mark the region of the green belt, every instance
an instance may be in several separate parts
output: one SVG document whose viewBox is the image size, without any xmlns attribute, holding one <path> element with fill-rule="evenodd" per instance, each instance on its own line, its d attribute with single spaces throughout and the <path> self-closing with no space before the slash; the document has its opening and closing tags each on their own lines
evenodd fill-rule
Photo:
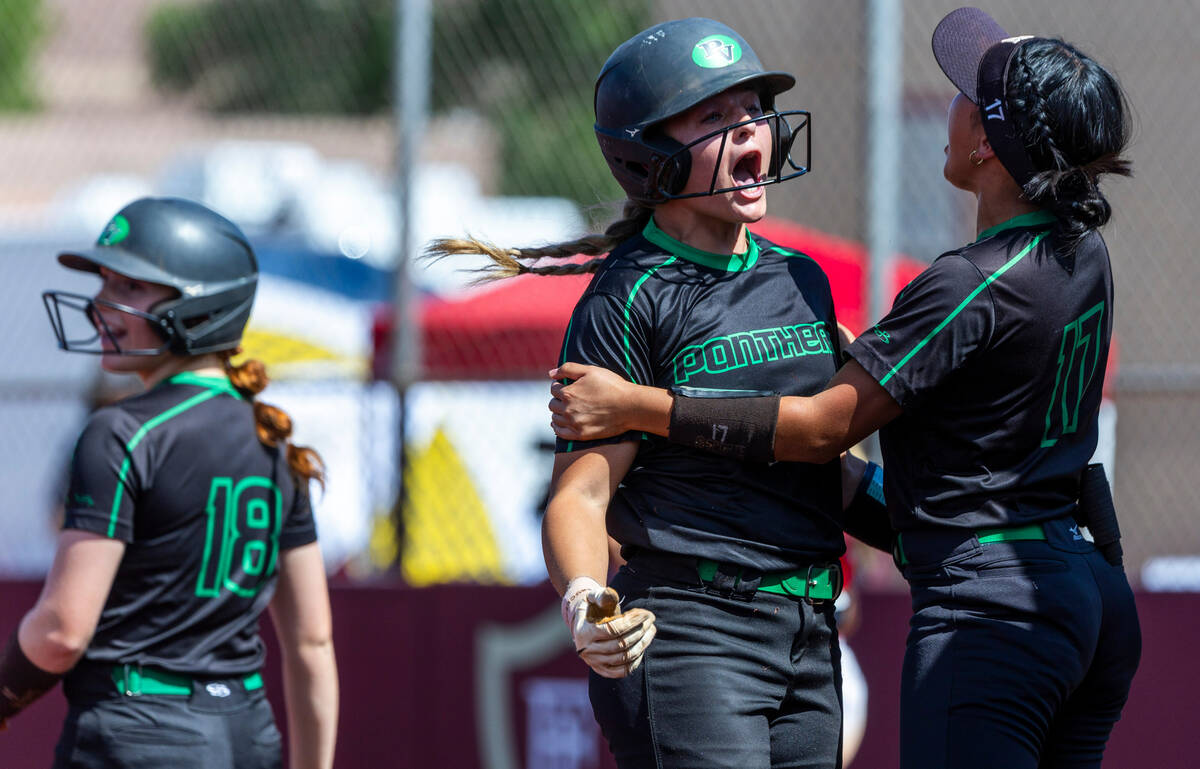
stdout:
<svg viewBox="0 0 1200 769">
<path fill-rule="evenodd" d="M 835 566 L 813 566 L 793 572 L 773 572 L 763 574 L 756 590 L 813 600 L 834 600 L 840 590 L 840 570 Z M 705 582 L 711 582 L 717 573 L 719 566 L 718 562 L 702 559 L 698 559 L 697 564 L 700 579 Z"/>
<path fill-rule="evenodd" d="M 976 533 L 979 542 L 983 544 L 1006 541 L 1029 540 L 1046 540 L 1047 538 L 1042 523 L 1036 523 L 1018 527 L 980 529 Z"/>
<path fill-rule="evenodd" d="M 114 667 L 110 673 L 119 692 L 127 696 L 152 695 L 190 695 L 193 690 L 193 677 L 154 668 L 144 668 L 138 665 L 128 664 Z M 260 673 L 256 672 L 240 678 L 246 691 L 253 691 L 263 687 L 263 681 Z"/>
<path fill-rule="evenodd" d="M 1001 527 L 980 529 L 974 532 L 979 544 L 985 544 L 1008 541 L 1035 540 L 1047 540 L 1043 523 L 1035 523 L 1017 527 Z M 904 553 L 902 543 L 902 534 L 897 534 L 896 540 L 897 558 L 900 565 L 907 565 L 908 561 Z"/>
</svg>

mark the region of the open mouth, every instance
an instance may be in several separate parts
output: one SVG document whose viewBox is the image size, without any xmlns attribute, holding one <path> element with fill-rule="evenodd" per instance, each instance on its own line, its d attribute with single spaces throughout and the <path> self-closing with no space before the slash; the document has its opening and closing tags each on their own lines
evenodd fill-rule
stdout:
<svg viewBox="0 0 1200 769">
<path fill-rule="evenodd" d="M 763 180 L 762 171 L 762 154 L 757 151 L 750 151 L 741 157 L 732 169 L 732 180 L 737 187 L 758 183 Z"/>
<path fill-rule="evenodd" d="M 121 344 L 119 338 L 120 334 L 107 334 L 101 331 L 99 335 L 101 348 L 105 352 L 121 352 Z"/>
<path fill-rule="evenodd" d="M 99 338 L 101 349 L 106 352 L 119 352 L 121 348 L 121 339 L 126 334 L 121 330 L 115 328 L 104 320 L 97 309 L 93 306 L 86 311 L 89 319 Z"/>
</svg>

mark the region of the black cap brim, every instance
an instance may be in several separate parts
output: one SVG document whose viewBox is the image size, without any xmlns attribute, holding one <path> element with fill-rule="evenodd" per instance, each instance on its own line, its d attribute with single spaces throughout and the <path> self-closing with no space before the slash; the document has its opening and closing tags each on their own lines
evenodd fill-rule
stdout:
<svg viewBox="0 0 1200 769">
<path fill-rule="evenodd" d="M 932 46 L 935 58 L 943 71 L 960 92 L 975 104 L 979 103 L 978 90 L 979 66 L 986 52 L 992 47 L 1009 37 L 1008 33 L 986 13 L 978 8 L 964 7 L 951 12 L 940 21 L 933 33 Z"/>
</svg>

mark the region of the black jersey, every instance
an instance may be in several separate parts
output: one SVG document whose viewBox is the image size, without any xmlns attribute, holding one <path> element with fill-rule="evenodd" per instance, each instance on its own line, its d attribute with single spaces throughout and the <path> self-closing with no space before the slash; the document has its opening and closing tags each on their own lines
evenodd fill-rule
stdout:
<svg viewBox="0 0 1200 769">
<path fill-rule="evenodd" d="M 639 384 L 727 390 L 768 390 L 791 396 L 818 392 L 834 374 L 841 356 L 829 283 L 822 269 L 806 255 L 776 246 L 752 234 L 744 254 L 724 255 L 699 251 L 667 236 L 651 222 L 643 232 L 613 250 L 577 304 L 564 341 L 562 360 L 604 366 Z M 844 539 L 835 519 L 841 508 L 839 464 L 756 463 L 715 456 L 637 432 L 599 442 L 557 442 L 560 453 L 618 441 L 639 440 L 638 455 L 608 509 L 608 531 L 621 543 L 772 571 L 791 569 L 844 553 Z"/>
<path fill-rule="evenodd" d="M 252 409 L 225 378 L 182 373 L 141 394 L 94 412 L 75 449 L 64 527 L 90 531 L 128 543 L 86 658 L 93 662 L 137 663 L 192 675 L 245 674 L 259 669 L 265 652 L 257 631 L 259 615 L 273 597 L 280 551 L 313 542 L 316 536 L 307 490 L 294 485 L 283 451 L 267 448 L 257 440 Z"/>
<path fill-rule="evenodd" d="M 1113 291 L 1108 251 L 1099 233 L 1088 234 L 1070 260 L 1055 255 L 1051 239 L 1052 215 L 1040 212 L 1017 217 L 982 233 L 976 242 L 943 255 L 900 292 L 889 315 L 855 341 L 848 351 L 903 406 L 903 414 L 879 432 L 885 467 L 885 492 L 893 525 L 900 530 L 940 526 L 972 528 L 1029 523 L 1065 515 L 1075 506 L 1081 473 L 1096 448 L 1098 413 L 1112 327 Z"/>
</svg>

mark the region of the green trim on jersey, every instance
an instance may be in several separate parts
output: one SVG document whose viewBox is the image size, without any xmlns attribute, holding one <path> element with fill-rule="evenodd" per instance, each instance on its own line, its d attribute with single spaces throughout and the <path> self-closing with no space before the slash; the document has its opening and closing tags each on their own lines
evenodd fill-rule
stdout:
<svg viewBox="0 0 1200 769">
<path fill-rule="evenodd" d="M 742 272 L 753 268 L 757 261 L 760 253 L 758 244 L 747 230 L 748 249 L 743 253 L 723 254 L 704 251 L 688 245 L 671 237 L 658 228 L 652 216 L 642 233 L 647 240 L 673 255 L 691 262 L 714 269 L 730 272 Z"/>
<path fill-rule="evenodd" d="M 673 263 L 677 257 L 673 254 L 668 259 L 648 270 L 638 280 L 631 290 L 624 307 L 623 343 L 627 369 L 630 381 L 635 384 L 639 384 L 633 372 L 630 350 L 629 334 L 630 322 L 630 308 L 642 284 L 659 269 Z"/>
<path fill-rule="evenodd" d="M 574 317 L 573 314 L 570 319 L 565 333 L 562 347 L 563 351 L 560 357 L 560 366 L 567 362 L 565 359 L 565 355 L 569 344 Z M 566 380 L 561 380 L 563 384 L 566 384 Z"/>
<path fill-rule="evenodd" d="M 769 249 L 789 258 L 797 257 L 807 259 L 815 263 L 817 261 L 807 254 L 802 252 L 786 248 L 776 245 L 772 245 Z"/>
<path fill-rule="evenodd" d="M 1046 224 L 1053 224 L 1058 220 L 1054 215 L 1046 211 L 1037 211 L 1026 214 L 1019 215 L 987 229 L 980 233 L 975 242 L 983 240 L 1005 230 L 1020 227 L 1031 227 Z"/>
<path fill-rule="evenodd" d="M 566 351 L 568 348 L 571 332 L 573 325 L 574 315 L 572 314 L 566 330 L 562 347 L 563 352 L 560 356 L 560 366 L 567 362 L 565 359 Z M 567 448 L 567 452 L 573 451 L 573 441 L 569 441 Z M 567 379 L 560 380 L 563 385 L 567 385 Z"/>
<path fill-rule="evenodd" d="M 146 422 L 134 435 L 126 445 L 126 455 L 119 472 L 118 482 L 115 491 L 107 537 L 114 537 L 119 515 L 120 503 L 122 499 L 124 483 L 131 464 L 132 452 L 147 434 L 156 427 L 201 403 L 222 394 L 223 390 L 213 388 L 194 396 L 171 408 Z"/>
<path fill-rule="evenodd" d="M 166 382 L 173 384 L 190 385 L 218 391 L 240 400 L 244 400 L 243 396 L 232 384 L 227 376 L 214 376 L 198 374 L 191 371 L 185 371 L 169 377 Z"/>
<path fill-rule="evenodd" d="M 884 385 L 919 351 L 937 334 L 947 326 L 975 297 L 1034 249 L 1040 241 L 1049 234 L 1048 230 L 1039 234 L 1023 249 L 986 279 L 977 287 L 941 322 L 895 365 L 890 370 L 880 381 L 880 385 Z M 1016 221 L 1025 217 L 1018 217 L 1005 224 Z M 1043 213 L 1039 213 L 1025 216 L 1033 216 Z"/>
</svg>

